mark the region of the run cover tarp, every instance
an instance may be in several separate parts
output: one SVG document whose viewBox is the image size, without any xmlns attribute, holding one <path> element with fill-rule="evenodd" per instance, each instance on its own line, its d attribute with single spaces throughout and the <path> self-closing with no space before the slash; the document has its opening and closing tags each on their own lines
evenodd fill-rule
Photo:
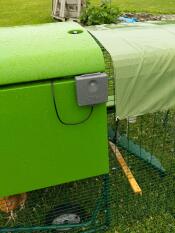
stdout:
<svg viewBox="0 0 175 233">
<path fill-rule="evenodd" d="M 134 26 L 103 26 L 89 27 L 88 30 L 104 47 L 110 54 L 112 58 L 114 70 L 116 94 L 115 98 L 117 110 L 117 115 L 120 120 L 132 116 L 136 116 L 163 110 L 175 107 L 175 25 L 165 25 L 143 24 L 138 23 Z"/>
</svg>

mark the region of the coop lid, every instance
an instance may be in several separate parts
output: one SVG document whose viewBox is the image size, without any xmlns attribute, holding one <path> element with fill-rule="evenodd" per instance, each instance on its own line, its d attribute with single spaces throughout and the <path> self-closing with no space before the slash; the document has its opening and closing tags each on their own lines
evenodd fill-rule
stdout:
<svg viewBox="0 0 175 233">
<path fill-rule="evenodd" d="M 88 32 L 77 23 L 68 22 L 66 23 L 53 23 L 40 25 L 3 28 L 0 29 L 0 85 L 11 84 L 15 83 L 49 79 L 52 78 L 66 77 L 81 74 L 97 72 L 104 70 L 104 64 L 102 52 L 97 44 Z"/>
<path fill-rule="evenodd" d="M 137 23 L 133 25 L 114 25 L 90 27 L 88 29 L 106 49 L 110 54 L 112 58 L 114 70 L 115 84 L 116 91 L 115 92 L 117 115 L 120 119 L 126 118 L 130 116 L 136 116 L 157 111 L 169 109 L 175 106 L 175 25 L 159 25 L 147 23 Z"/>
</svg>

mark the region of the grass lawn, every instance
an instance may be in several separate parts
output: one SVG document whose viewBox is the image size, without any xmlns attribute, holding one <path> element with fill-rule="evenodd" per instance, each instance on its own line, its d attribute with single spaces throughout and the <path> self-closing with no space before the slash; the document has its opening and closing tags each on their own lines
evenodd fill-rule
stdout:
<svg viewBox="0 0 175 233">
<path fill-rule="evenodd" d="M 175 14 L 175 0 L 113 0 L 111 1 L 113 6 L 119 6 L 119 7 L 122 11 L 137 12 L 145 12 L 156 13 L 160 13 L 165 14 L 163 13 L 170 14 Z M 96 1 L 98 0 L 94 0 L 92 1 Z"/>
<path fill-rule="evenodd" d="M 8 1 L 4 0 L 0 0 L 0 26 L 20 25 L 27 24 L 37 24 L 50 22 L 52 21 L 51 14 L 51 1 L 49 0 L 12 0 Z"/>
<path fill-rule="evenodd" d="M 51 16 L 50 18 L 51 12 L 51 0 L 9 0 L 11 1 L 4 0 L 0 0 L 0 26 L 20 25 L 23 24 L 34 24 L 50 22 L 52 21 Z M 120 0 L 112 0 L 113 6 L 118 6 L 123 11 L 142 12 L 165 13 L 175 13 L 175 0 Z M 93 4 L 97 4 L 101 1 L 97 0 L 92 0 Z"/>
</svg>

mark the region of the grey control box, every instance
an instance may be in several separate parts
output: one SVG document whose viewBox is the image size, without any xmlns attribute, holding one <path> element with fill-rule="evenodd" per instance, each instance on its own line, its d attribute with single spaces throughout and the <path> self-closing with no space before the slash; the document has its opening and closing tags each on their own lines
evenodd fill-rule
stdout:
<svg viewBox="0 0 175 233">
<path fill-rule="evenodd" d="M 80 106 L 93 105 L 102 103 L 107 102 L 108 96 L 108 77 L 106 73 L 92 73 L 94 74 L 89 74 L 78 76 L 75 77 L 76 83 L 77 99 L 79 107 Z"/>
</svg>

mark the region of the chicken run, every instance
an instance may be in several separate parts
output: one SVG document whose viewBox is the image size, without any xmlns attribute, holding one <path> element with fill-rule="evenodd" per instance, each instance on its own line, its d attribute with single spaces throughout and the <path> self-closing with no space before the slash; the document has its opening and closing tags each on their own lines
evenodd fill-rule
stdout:
<svg viewBox="0 0 175 233">
<path fill-rule="evenodd" d="M 84 28 L 77 23 L 69 22 L 31 26 L 26 26 L 0 29 L 0 101 L 1 155 L 0 218 L 0 232 L 84 232 L 88 233 L 97 232 L 103 232 L 109 230 L 114 226 L 134 225 L 136 221 L 146 216 L 152 216 L 158 213 L 167 213 L 175 217 L 174 175 L 175 171 L 175 113 L 174 109 L 175 101 L 174 91 L 175 87 L 175 26 L 138 23 L 133 26 L 129 25 L 110 25 L 96 26 Z"/>
</svg>

